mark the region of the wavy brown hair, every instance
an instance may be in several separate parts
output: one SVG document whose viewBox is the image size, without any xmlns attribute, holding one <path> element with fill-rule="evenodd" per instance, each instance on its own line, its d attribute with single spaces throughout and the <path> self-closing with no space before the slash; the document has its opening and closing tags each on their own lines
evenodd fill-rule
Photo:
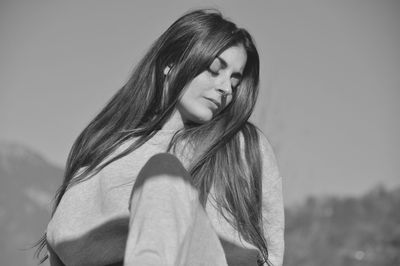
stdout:
<svg viewBox="0 0 400 266">
<path fill-rule="evenodd" d="M 248 121 L 253 110 L 258 95 L 259 79 L 259 56 L 252 37 L 245 29 L 239 28 L 232 22 L 224 18 L 218 10 L 211 9 L 189 11 L 177 20 L 158 38 L 135 68 L 130 78 L 122 88 L 118 91 L 101 111 L 80 134 L 73 144 L 67 160 L 63 183 L 56 194 L 53 214 L 65 192 L 69 187 L 91 177 L 109 164 L 132 152 L 152 137 L 170 118 L 184 89 L 197 75 L 206 70 L 217 56 L 231 46 L 242 45 L 248 54 L 241 84 L 234 90 L 231 103 L 210 121 L 199 125 L 192 125 L 177 132 L 170 142 L 169 151 L 176 151 L 176 147 L 181 143 L 189 143 L 195 148 L 202 147 L 202 151 L 191 160 L 189 171 L 199 192 L 201 202 L 205 205 L 212 185 L 215 189 L 214 198 L 216 205 L 229 223 L 240 232 L 241 237 L 258 247 L 263 260 L 269 264 L 267 247 L 262 228 L 261 196 L 262 192 L 261 179 L 261 162 L 259 144 L 259 134 L 256 127 Z M 105 159 L 123 143 L 134 138 L 137 138 L 125 151 L 110 159 Z M 168 76 L 168 92 L 164 90 L 165 77 L 163 73 L 164 67 L 173 65 Z M 37 257 L 46 245 L 46 234 L 38 244 Z M 47 254 L 41 261 L 47 260 Z"/>
</svg>

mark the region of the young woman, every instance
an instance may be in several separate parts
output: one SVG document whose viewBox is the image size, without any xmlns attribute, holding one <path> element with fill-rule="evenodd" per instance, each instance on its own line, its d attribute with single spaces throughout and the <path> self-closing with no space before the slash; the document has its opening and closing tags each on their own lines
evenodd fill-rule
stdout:
<svg viewBox="0 0 400 266">
<path fill-rule="evenodd" d="M 258 265 L 281 265 L 283 258 L 283 239 L 284 223 L 281 180 L 270 144 L 258 129 L 248 121 L 256 102 L 259 80 L 259 56 L 250 34 L 224 18 L 217 10 L 195 10 L 184 15 L 172 24 L 155 42 L 137 66 L 129 80 L 82 132 L 73 145 L 67 162 L 64 181 L 57 194 L 53 214 L 40 247 L 47 247 L 51 265 Z"/>
</svg>

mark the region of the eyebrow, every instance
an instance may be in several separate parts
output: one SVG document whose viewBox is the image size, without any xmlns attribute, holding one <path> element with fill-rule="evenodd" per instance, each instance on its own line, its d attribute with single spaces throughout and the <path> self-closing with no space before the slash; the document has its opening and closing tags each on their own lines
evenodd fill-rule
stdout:
<svg viewBox="0 0 400 266">
<path fill-rule="evenodd" d="M 219 60 L 223 68 L 226 68 L 228 64 L 227 63 L 225 60 L 218 56 L 216 58 Z M 232 72 L 232 76 L 236 78 L 241 79 L 242 77 L 242 73 L 238 72 L 234 72 L 233 74 Z"/>
</svg>

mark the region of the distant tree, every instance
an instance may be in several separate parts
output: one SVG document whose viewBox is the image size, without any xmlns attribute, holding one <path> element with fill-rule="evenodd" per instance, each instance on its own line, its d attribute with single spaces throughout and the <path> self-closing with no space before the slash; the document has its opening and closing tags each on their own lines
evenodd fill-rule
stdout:
<svg viewBox="0 0 400 266">
<path fill-rule="evenodd" d="M 302 205 L 286 210 L 286 251 L 284 265 L 289 266 L 321 266 L 354 266 L 358 265 L 369 266 L 396 266 L 400 265 L 400 188 L 388 192 L 383 186 L 378 186 L 360 198 L 330 198 L 324 199 L 310 198 Z"/>
</svg>

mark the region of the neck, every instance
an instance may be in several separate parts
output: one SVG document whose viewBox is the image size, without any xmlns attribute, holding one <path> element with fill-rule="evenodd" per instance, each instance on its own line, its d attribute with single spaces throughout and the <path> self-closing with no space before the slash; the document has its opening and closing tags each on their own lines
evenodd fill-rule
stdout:
<svg viewBox="0 0 400 266">
<path fill-rule="evenodd" d="M 175 110 L 168 121 L 164 124 L 161 130 L 176 131 L 181 129 L 185 127 L 183 120 L 179 111 Z"/>
</svg>

